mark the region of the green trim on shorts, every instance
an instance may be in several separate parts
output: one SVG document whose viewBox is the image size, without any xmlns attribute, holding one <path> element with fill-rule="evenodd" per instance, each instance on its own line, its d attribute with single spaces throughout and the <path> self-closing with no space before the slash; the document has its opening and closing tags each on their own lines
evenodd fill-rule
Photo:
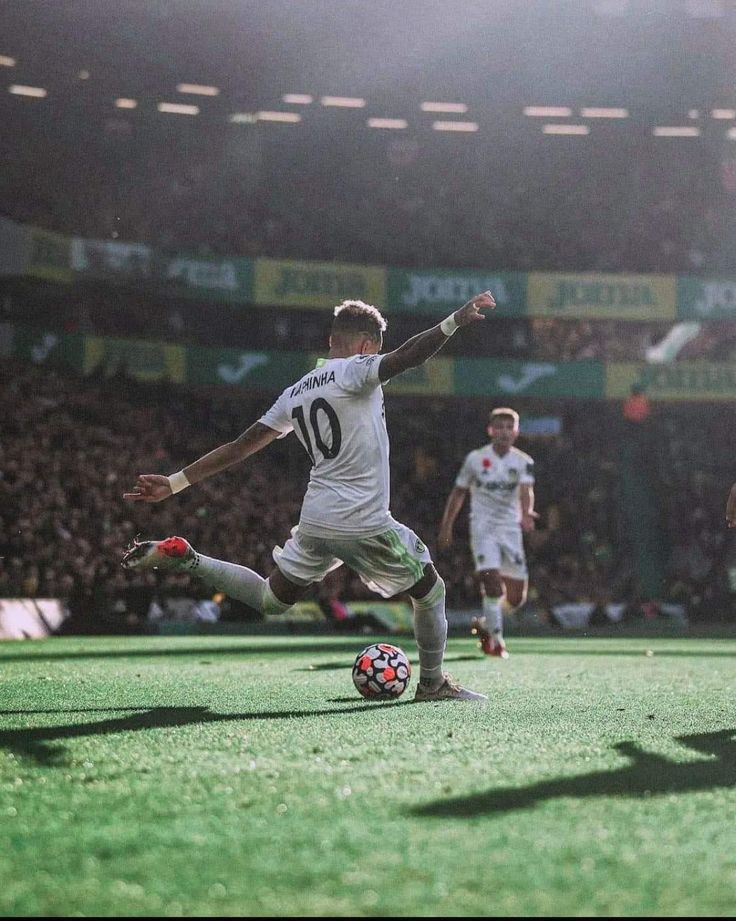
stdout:
<svg viewBox="0 0 736 921">
<path fill-rule="evenodd" d="M 412 556 L 408 550 L 403 544 L 398 534 L 393 529 L 382 533 L 379 537 L 383 538 L 389 546 L 398 560 L 408 568 L 418 582 L 424 575 L 424 564 Z"/>
</svg>

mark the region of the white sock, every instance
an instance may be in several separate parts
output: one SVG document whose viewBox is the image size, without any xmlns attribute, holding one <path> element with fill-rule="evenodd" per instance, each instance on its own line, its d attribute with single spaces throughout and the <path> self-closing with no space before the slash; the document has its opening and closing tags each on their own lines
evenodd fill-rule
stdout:
<svg viewBox="0 0 736 921">
<path fill-rule="evenodd" d="M 272 592 L 268 580 L 252 570 L 236 564 L 208 557 L 195 551 L 195 558 L 187 567 L 189 572 L 231 597 L 241 601 L 261 613 L 283 613 L 292 606 L 280 601 Z"/>
<path fill-rule="evenodd" d="M 445 582 L 438 576 L 437 582 L 425 596 L 419 599 L 412 598 L 414 613 L 414 631 L 418 649 L 420 668 L 419 682 L 423 685 L 436 686 L 442 683 L 442 667 L 447 637 L 447 623 L 445 611 Z"/>
<path fill-rule="evenodd" d="M 495 637 L 501 639 L 503 632 L 502 597 L 492 598 L 484 594 L 482 601 L 483 614 L 486 619 L 488 627 Z"/>
</svg>

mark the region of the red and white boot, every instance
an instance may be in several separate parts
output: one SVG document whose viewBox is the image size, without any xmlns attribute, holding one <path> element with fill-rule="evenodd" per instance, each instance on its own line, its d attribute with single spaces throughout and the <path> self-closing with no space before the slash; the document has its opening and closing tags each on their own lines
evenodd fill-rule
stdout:
<svg viewBox="0 0 736 921">
<path fill-rule="evenodd" d="M 172 570 L 183 569 L 196 559 L 196 553 L 190 544 L 184 538 L 173 536 L 159 541 L 148 540 L 142 542 L 136 537 L 127 548 L 120 564 L 126 569 L 159 569 Z"/>
</svg>

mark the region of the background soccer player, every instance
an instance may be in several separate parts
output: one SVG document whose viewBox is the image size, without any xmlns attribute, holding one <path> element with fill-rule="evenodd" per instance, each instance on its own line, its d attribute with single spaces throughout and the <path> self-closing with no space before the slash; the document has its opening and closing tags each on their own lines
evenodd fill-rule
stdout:
<svg viewBox="0 0 736 921">
<path fill-rule="evenodd" d="M 469 491 L 471 496 L 470 527 L 471 548 L 481 586 L 483 617 L 473 619 L 473 632 L 479 636 L 481 647 L 486 654 L 506 658 L 508 654 L 503 638 L 503 601 L 511 611 L 517 608 L 527 599 L 528 575 L 522 533 L 533 530 L 538 516 L 534 509 L 534 469 L 531 457 L 513 446 L 519 431 L 519 416 L 512 408 L 498 408 L 491 411 L 487 430 L 491 443 L 469 453 L 466 457 L 447 501 L 441 523 L 438 542 L 440 548 L 448 548 L 452 542 L 454 523 Z"/>
<path fill-rule="evenodd" d="M 444 582 L 436 571 L 426 547 L 413 531 L 394 520 L 389 511 L 389 446 L 381 385 L 402 372 L 418 366 L 434 355 L 457 329 L 485 318 L 481 310 L 496 307 L 491 293 L 477 295 L 440 324 L 413 337 L 389 354 L 380 355 L 386 323 L 379 310 L 360 301 L 346 301 L 335 309 L 327 359 L 283 392 L 270 409 L 234 441 L 220 446 L 172 476 L 140 475 L 134 488 L 123 497 L 135 501 L 158 502 L 237 463 L 293 431 L 312 460 L 312 470 L 298 525 L 283 548 L 274 548 L 276 567 L 267 579 L 246 567 L 204 556 L 179 537 L 133 543 L 123 558 L 123 567 L 171 568 L 192 572 L 225 593 L 264 613 L 283 613 L 306 594 L 308 588 L 344 562 L 357 573 L 368 588 L 387 598 L 407 591 L 413 602 L 415 635 L 419 652 L 420 674 L 415 700 L 459 699 L 484 701 L 486 697 L 461 687 L 442 668 L 447 635 Z"/>
</svg>

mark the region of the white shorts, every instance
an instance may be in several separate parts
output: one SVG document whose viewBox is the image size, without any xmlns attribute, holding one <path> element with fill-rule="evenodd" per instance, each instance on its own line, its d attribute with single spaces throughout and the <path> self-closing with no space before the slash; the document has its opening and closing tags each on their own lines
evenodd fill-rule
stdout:
<svg viewBox="0 0 736 921">
<path fill-rule="evenodd" d="M 393 527 L 376 536 L 335 538 L 306 535 L 293 528 L 291 537 L 282 548 L 274 548 L 273 557 L 279 569 L 289 581 L 299 585 L 306 585 L 320 581 L 330 572 L 344 563 L 357 574 L 367 587 L 385 598 L 389 598 L 406 591 L 423 578 L 425 565 L 431 562 L 431 557 L 425 545 L 410 528 L 397 523 Z"/>
<path fill-rule="evenodd" d="M 509 578 L 520 580 L 527 580 L 528 572 L 521 530 L 516 528 L 504 528 L 478 533 L 471 533 L 471 547 L 475 562 L 476 572 L 494 569 L 499 570 L 500 574 Z"/>
</svg>

